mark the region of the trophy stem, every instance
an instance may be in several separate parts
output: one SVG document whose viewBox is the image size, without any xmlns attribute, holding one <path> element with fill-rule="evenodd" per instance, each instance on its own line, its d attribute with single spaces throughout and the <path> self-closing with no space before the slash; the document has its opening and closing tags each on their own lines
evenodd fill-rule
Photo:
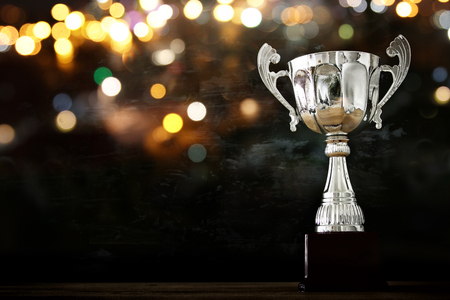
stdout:
<svg viewBox="0 0 450 300">
<path fill-rule="evenodd" d="M 362 210 L 357 204 L 355 196 L 348 173 L 346 162 L 346 158 L 350 153 L 350 149 L 347 144 L 348 140 L 346 133 L 341 133 L 337 134 L 329 134 L 326 139 L 327 145 L 324 153 L 329 157 L 329 167 L 327 180 L 323 194 L 322 204 L 319 208 L 316 215 L 316 232 L 364 232 L 364 216 Z"/>
</svg>

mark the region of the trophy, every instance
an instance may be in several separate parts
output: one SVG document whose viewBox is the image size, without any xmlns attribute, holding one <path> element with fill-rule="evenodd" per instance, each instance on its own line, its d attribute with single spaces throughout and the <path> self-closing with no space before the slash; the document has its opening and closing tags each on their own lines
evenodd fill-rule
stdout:
<svg viewBox="0 0 450 300">
<path fill-rule="evenodd" d="M 381 115 L 383 106 L 398 88 L 406 76 L 410 63 L 410 45 L 404 36 L 398 35 L 385 52 L 391 57 L 398 56 L 399 64 L 392 67 L 379 64 L 379 57 L 373 54 L 359 51 L 331 51 L 308 54 L 296 58 L 288 62 L 288 70 L 273 72 L 269 70 L 270 63 L 277 64 L 280 60 L 280 55 L 269 44 L 264 44 L 259 51 L 257 61 L 258 69 L 263 82 L 269 90 L 289 111 L 291 131 L 296 131 L 296 126 L 301 120 L 310 129 L 325 136 L 325 153 L 329 158 L 329 168 L 321 205 L 318 209 L 315 220 L 316 226 L 316 234 L 306 235 L 305 254 L 305 279 L 310 278 L 312 259 L 314 244 L 320 249 L 324 247 L 341 247 L 345 238 L 343 233 L 354 233 L 346 243 L 359 243 L 367 237 L 366 247 L 371 247 L 374 238 L 364 234 L 364 215 L 356 200 L 347 169 L 346 158 L 350 153 L 348 134 L 358 128 L 362 128 L 369 123 L 374 122 L 378 130 L 382 127 Z M 277 79 L 287 75 L 292 83 L 295 97 L 296 109 L 289 103 L 276 88 Z M 379 101 L 380 72 L 388 72 L 392 74 L 393 82 L 384 96 Z M 318 258 L 320 266 L 324 266 L 324 258 Z M 347 264 L 353 264 L 354 258 L 348 257 Z M 357 248 L 365 247 L 357 244 Z M 346 265 L 340 267 L 348 269 Z M 354 264 L 355 268 L 362 269 Z"/>
</svg>

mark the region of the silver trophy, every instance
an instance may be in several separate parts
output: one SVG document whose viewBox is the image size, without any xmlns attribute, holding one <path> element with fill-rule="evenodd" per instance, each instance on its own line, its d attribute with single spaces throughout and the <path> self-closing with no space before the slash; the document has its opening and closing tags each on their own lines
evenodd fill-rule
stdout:
<svg viewBox="0 0 450 300">
<path fill-rule="evenodd" d="M 397 89 L 405 78 L 410 65 L 410 45 L 404 36 L 400 35 L 390 45 L 385 52 L 391 57 L 398 56 L 399 64 L 392 67 L 387 65 L 379 65 L 379 57 L 373 54 L 357 51 L 330 51 L 310 54 L 298 57 L 288 62 L 288 71 L 283 70 L 276 73 L 269 70 L 270 63 L 277 64 L 280 60 L 280 56 L 269 44 L 264 44 L 259 51 L 257 61 L 259 72 L 263 82 L 270 91 L 288 110 L 291 118 L 290 127 L 291 131 L 296 131 L 296 125 L 302 120 L 310 130 L 326 135 L 326 144 L 325 153 L 330 159 L 327 179 L 323 195 L 322 203 L 317 212 L 315 221 L 317 232 L 364 232 L 364 215 L 356 200 L 347 169 L 346 158 L 350 153 L 347 135 L 358 127 L 374 121 L 378 130 L 382 127 L 381 113 L 384 105 Z M 278 77 L 288 76 L 292 83 L 295 96 L 296 108 L 290 105 L 277 89 L 276 84 Z M 393 83 L 383 98 L 379 102 L 379 85 L 381 72 L 391 72 L 393 79 Z"/>
</svg>

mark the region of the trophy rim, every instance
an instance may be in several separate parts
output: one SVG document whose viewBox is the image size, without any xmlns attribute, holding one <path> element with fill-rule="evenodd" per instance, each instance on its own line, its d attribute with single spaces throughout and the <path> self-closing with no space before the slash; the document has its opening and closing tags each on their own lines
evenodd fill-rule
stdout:
<svg viewBox="0 0 450 300">
<path fill-rule="evenodd" d="M 330 51 L 324 51 L 311 53 L 302 55 L 292 59 L 291 59 L 288 63 L 294 62 L 293 61 L 305 59 L 310 57 L 313 56 L 328 54 L 343 53 L 355 53 L 362 54 L 377 58 L 379 62 L 381 57 L 375 54 L 363 51 L 351 50 L 332 50 Z"/>
</svg>

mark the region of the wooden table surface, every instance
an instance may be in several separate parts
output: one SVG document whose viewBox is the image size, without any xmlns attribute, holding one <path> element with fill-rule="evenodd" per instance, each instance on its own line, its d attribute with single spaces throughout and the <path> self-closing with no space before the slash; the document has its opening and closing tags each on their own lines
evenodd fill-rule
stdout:
<svg viewBox="0 0 450 300">
<path fill-rule="evenodd" d="M 242 282 L 236 283 L 230 282 L 212 283 L 145 283 L 140 283 L 20 283 L 14 284 L 10 283 L 0 285 L 0 299 L 7 299 L 11 298 L 18 299 L 99 299 L 428 299 L 450 299 L 450 282 L 389 282 L 389 287 L 386 292 L 366 293 L 357 292 L 333 293 L 318 292 L 302 293 L 297 291 L 297 282 Z"/>
</svg>

